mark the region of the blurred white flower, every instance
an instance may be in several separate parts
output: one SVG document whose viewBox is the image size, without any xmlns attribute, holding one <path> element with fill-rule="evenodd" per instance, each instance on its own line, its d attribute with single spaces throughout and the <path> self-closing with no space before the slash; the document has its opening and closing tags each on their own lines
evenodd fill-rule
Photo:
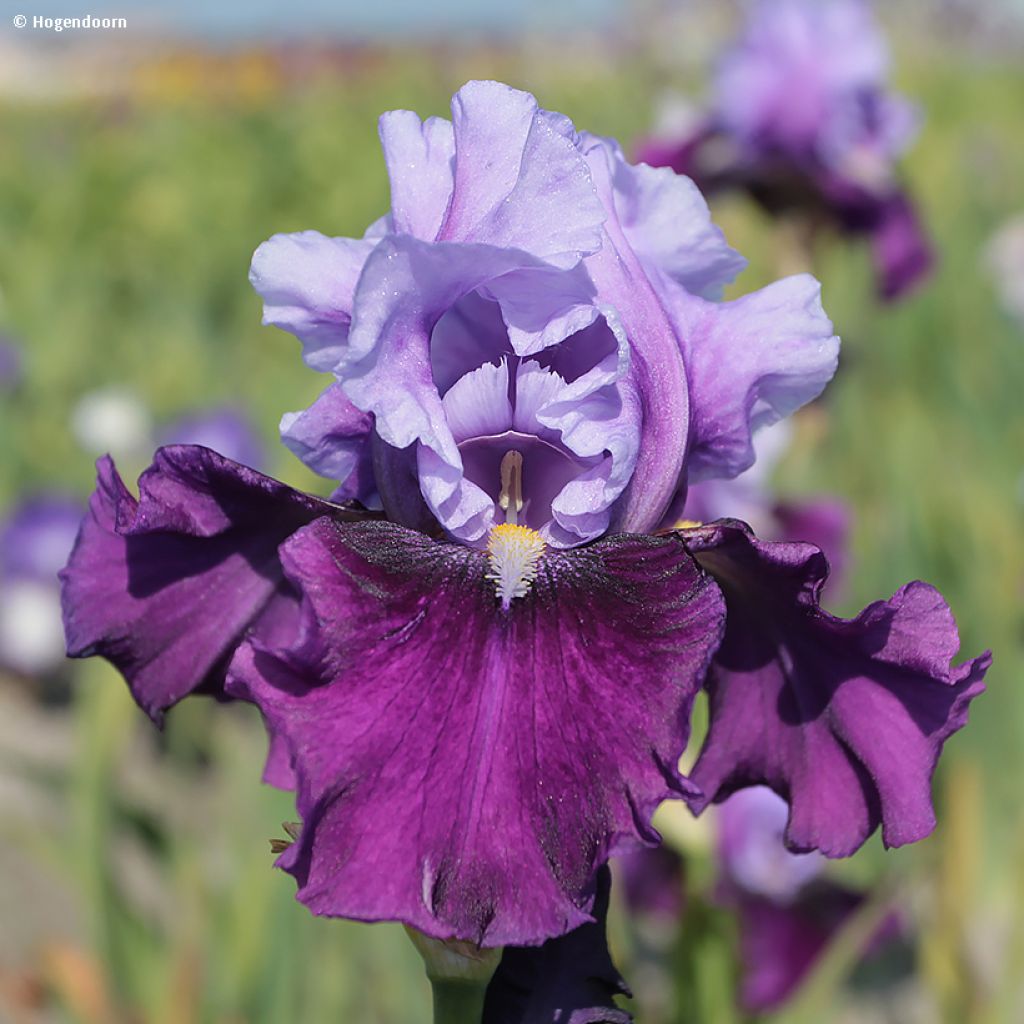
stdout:
<svg viewBox="0 0 1024 1024">
<path fill-rule="evenodd" d="M 115 387 L 89 392 L 80 399 L 72 412 L 71 425 L 75 438 L 84 450 L 97 455 L 109 453 L 115 456 L 129 455 L 145 451 L 151 443 L 152 426 L 150 414 L 145 404 L 132 392 Z"/>
<path fill-rule="evenodd" d="M 1005 311 L 1024 328 L 1024 212 L 1008 220 L 991 239 L 985 250 L 985 262 L 993 278 L 999 300 Z"/>
</svg>

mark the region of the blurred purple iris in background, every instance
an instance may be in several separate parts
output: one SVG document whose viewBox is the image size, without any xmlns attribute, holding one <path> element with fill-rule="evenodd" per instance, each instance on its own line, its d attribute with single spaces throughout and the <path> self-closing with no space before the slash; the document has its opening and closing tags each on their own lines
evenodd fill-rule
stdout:
<svg viewBox="0 0 1024 1024">
<path fill-rule="evenodd" d="M 742 188 L 771 213 L 804 215 L 811 225 L 827 221 L 846 233 L 870 237 L 880 294 L 887 299 L 897 299 L 925 276 L 933 259 L 912 204 L 897 176 L 896 162 L 913 139 L 918 126 L 918 113 L 907 101 L 887 90 L 888 53 L 884 38 L 873 21 L 866 0 L 761 0 L 753 5 L 741 36 L 720 58 L 707 115 L 684 132 L 650 138 L 639 147 L 638 158 L 654 166 L 668 166 L 693 178 L 705 193 Z"/>
<path fill-rule="evenodd" d="M 331 502 L 305 495 L 200 447 L 164 447 L 132 496 L 107 459 L 64 584 L 67 636 L 72 655 L 104 654 L 123 671 L 140 703 L 155 717 L 193 689 L 227 693 L 258 703 L 275 743 L 269 776 L 294 783 L 303 828 L 278 861 L 299 883 L 299 898 L 317 914 L 402 921 L 437 939 L 466 938 L 483 946 L 535 946 L 594 921 L 598 871 L 610 855 L 659 841 L 649 819 L 664 798 L 685 798 L 696 811 L 742 787 L 767 783 L 790 801 L 789 845 L 837 856 L 854 852 L 877 826 L 890 846 L 922 838 L 934 825 L 929 783 L 943 741 L 965 722 L 969 700 L 981 691 L 987 657 L 952 668 L 959 641 L 951 614 L 935 590 L 915 582 L 847 622 L 817 607 L 827 562 L 813 545 L 760 542 L 739 520 L 678 524 L 690 484 L 740 474 L 755 461 L 752 434 L 817 396 L 835 369 L 838 345 L 812 277 L 800 274 L 728 303 L 716 299 L 743 262 L 726 244 L 694 183 L 668 170 L 629 165 L 616 143 L 577 132 L 567 118 L 540 109 L 532 96 L 493 82 L 470 82 L 453 97 L 451 121 L 391 111 L 379 123 L 393 203 L 360 240 L 309 233 L 274 236 L 255 253 L 250 277 L 265 301 L 265 320 L 298 336 L 308 365 L 334 377 L 315 405 L 282 421 L 284 443 L 338 485 Z M 691 781 L 678 772 L 699 687 L 710 690 L 711 728 Z"/>
<path fill-rule="evenodd" d="M 717 818 L 719 875 L 718 899 L 738 913 L 742 970 L 740 1001 L 750 1011 L 763 1012 L 780 1007 L 806 977 L 837 932 L 864 901 L 865 895 L 821 876 L 825 861 L 818 853 L 793 854 L 786 849 L 783 839 L 788 814 L 785 802 L 767 787 L 753 787 L 733 795 L 722 805 Z M 881 943 L 896 936 L 901 925 L 891 916 L 873 938 L 871 952 Z"/>
<path fill-rule="evenodd" d="M 14 506 L 0 524 L 0 665 L 25 676 L 40 676 L 62 666 L 65 657 L 58 576 L 72 549 L 82 516 L 82 502 L 64 495 L 40 494 L 23 499 Z"/>
<path fill-rule="evenodd" d="M 14 340 L 0 332 L 0 394 L 14 390 L 20 382 L 22 377 L 22 356 L 20 348 Z"/>
<path fill-rule="evenodd" d="M 242 411 L 233 408 L 223 407 L 196 411 L 172 421 L 158 432 L 157 443 L 162 446 L 175 445 L 199 445 L 210 449 L 230 460 L 255 469 L 266 469 L 267 453 L 264 445 L 249 419 Z"/>
</svg>

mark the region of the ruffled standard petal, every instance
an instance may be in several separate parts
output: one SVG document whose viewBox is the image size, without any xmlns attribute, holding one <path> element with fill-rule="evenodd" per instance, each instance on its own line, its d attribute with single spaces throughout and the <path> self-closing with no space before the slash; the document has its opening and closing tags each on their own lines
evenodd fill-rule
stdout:
<svg viewBox="0 0 1024 1024">
<path fill-rule="evenodd" d="M 606 925 L 611 885 L 610 871 L 606 866 L 598 872 L 596 895 L 592 912 L 595 920 L 561 937 L 549 940 L 538 948 L 509 947 L 504 950 L 500 964 L 488 987 L 482 1024 L 630 1024 L 632 1016 L 615 1005 L 614 996 L 632 994 L 612 962 L 607 946 Z"/>
<path fill-rule="evenodd" d="M 342 508 L 301 493 L 202 447 L 176 446 L 158 450 L 152 466 L 140 477 L 138 501 L 124 486 L 109 456 L 98 461 L 98 484 L 67 567 L 61 573 L 66 638 L 70 657 L 104 656 L 123 673 L 137 702 L 159 724 L 166 709 L 197 689 L 222 695 L 227 661 L 246 634 L 260 637 L 264 642 L 285 644 L 298 624 L 298 596 L 283 575 L 276 548 L 285 538 L 320 515 L 348 516 Z"/>
<path fill-rule="evenodd" d="M 786 416 L 819 395 L 837 369 L 839 342 L 820 303 L 820 284 L 809 275 L 801 274 L 782 280 L 740 299 L 723 303 L 709 303 L 673 286 L 668 308 L 677 329 L 689 380 L 691 412 L 691 445 L 688 466 L 688 481 L 738 475 L 754 463 L 753 432 Z"/>
<path fill-rule="evenodd" d="M 534 96 L 494 81 L 467 82 L 453 97 L 451 106 L 455 145 L 454 188 L 447 216 L 438 236 L 439 240 L 478 243 L 522 250 L 548 263 L 567 269 L 601 245 L 600 226 L 606 216 L 592 184 L 572 123 L 563 116 L 540 110 Z"/>
<path fill-rule="evenodd" d="M 315 472 L 340 484 L 332 496 L 337 500 L 355 500 L 369 506 L 376 502 L 377 489 L 373 468 L 371 441 L 374 417 L 355 408 L 337 383 L 328 386 L 308 409 L 297 413 L 285 413 L 280 422 L 281 438 L 286 447 Z"/>
<path fill-rule="evenodd" d="M 935 822 L 929 787 L 944 741 L 966 723 L 969 702 L 984 689 L 982 679 L 991 661 L 988 653 L 953 668 L 959 641 L 954 619 L 938 592 L 920 581 L 906 585 L 889 600 L 871 604 L 852 620 L 835 618 L 817 605 L 828 564 L 819 550 L 807 544 L 771 544 L 758 541 L 744 524 L 727 520 L 677 534 L 724 590 L 728 611 L 726 636 L 713 664 L 708 687 L 711 704 L 709 733 L 691 777 L 705 794 L 690 801 L 696 812 L 745 786 L 767 784 L 788 801 L 791 809 L 785 839 L 795 852 L 816 849 L 831 857 L 848 856 L 858 849 L 880 823 L 886 847 L 917 841 L 932 832 Z"/>
<path fill-rule="evenodd" d="M 712 220 L 708 205 L 697 186 L 690 178 L 675 173 L 668 168 L 628 163 L 618 144 L 610 139 L 586 136 L 588 145 L 604 147 L 613 172 L 615 212 L 625 236 L 650 272 L 653 282 L 662 273 L 684 287 L 688 292 L 711 299 L 720 299 L 724 287 L 744 269 L 747 261 L 726 242 L 723 232 Z"/>
<path fill-rule="evenodd" d="M 299 881 L 298 898 L 318 914 L 369 920 L 401 920 L 435 938 L 466 938 L 487 946 L 537 944 L 592 920 L 595 870 L 614 852 L 656 839 L 649 817 L 662 799 L 691 792 L 676 767 L 688 730 L 688 711 L 719 637 L 723 610 L 720 594 L 675 540 L 619 536 L 569 553 L 547 550 L 531 591 L 502 612 L 483 552 L 441 543 L 388 523 L 337 525 L 323 519 L 298 533 L 281 548 L 287 572 L 306 595 L 304 637 L 288 651 L 270 653 L 255 643 L 243 647 L 233 663 L 231 688 L 253 699 L 293 752 L 303 827 L 301 838 L 278 862 Z"/>
<path fill-rule="evenodd" d="M 429 242 L 436 237 L 447 214 L 453 188 L 453 170 L 455 143 L 452 124 L 444 119 L 433 117 L 422 121 L 413 111 L 397 110 L 384 113 L 379 120 L 379 133 L 391 187 L 391 224 L 395 232 L 409 234 Z"/>
<path fill-rule="evenodd" d="M 277 234 L 259 246 L 253 256 L 249 277 L 251 284 L 264 301 L 263 324 L 275 326 L 294 334 L 303 345 L 303 358 L 312 369 L 329 372 L 341 361 L 350 326 L 356 285 L 364 263 L 376 244 L 376 239 L 331 238 L 312 230 L 289 234 Z"/>
</svg>

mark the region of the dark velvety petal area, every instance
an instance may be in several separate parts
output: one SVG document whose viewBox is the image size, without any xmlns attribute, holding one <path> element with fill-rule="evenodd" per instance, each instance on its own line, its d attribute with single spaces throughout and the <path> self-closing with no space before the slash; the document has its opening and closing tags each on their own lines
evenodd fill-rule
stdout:
<svg viewBox="0 0 1024 1024">
<path fill-rule="evenodd" d="M 347 515 L 341 508 L 299 492 L 197 445 L 160 448 L 151 467 L 140 477 L 138 500 L 127 490 L 109 456 L 98 461 L 98 484 L 68 564 L 62 574 L 66 640 L 71 657 L 104 656 L 124 674 L 139 705 L 158 722 L 166 709 L 197 688 L 222 695 L 226 664 L 243 636 L 253 633 L 268 643 L 284 644 L 298 626 L 298 596 L 282 575 L 276 547 L 297 529 L 320 515 Z"/>
<path fill-rule="evenodd" d="M 724 590 L 728 611 L 726 634 L 709 676 L 710 730 L 691 778 L 705 793 L 690 802 L 696 811 L 746 785 L 767 784 L 791 803 L 785 841 L 794 850 L 818 849 L 830 856 L 852 855 L 880 823 L 886 846 L 898 846 L 927 836 L 936 824 L 929 789 L 943 742 L 966 723 L 969 702 L 982 691 L 989 654 L 952 668 L 960 642 L 951 612 L 935 589 L 919 581 L 904 586 L 890 600 L 873 603 L 849 621 L 821 611 L 817 600 L 828 569 L 824 555 L 810 544 L 764 544 L 739 521 L 724 520 L 678 534 Z"/>
<path fill-rule="evenodd" d="M 299 899 L 320 915 L 405 921 L 431 937 L 469 939 L 488 946 L 537 944 L 591 921 L 595 870 L 614 852 L 657 839 L 649 818 L 663 798 L 693 793 L 676 768 L 687 737 L 690 706 L 720 635 L 723 607 L 720 593 L 673 538 L 615 537 L 573 551 L 545 551 L 532 589 L 503 612 L 490 579 L 487 553 L 437 541 L 389 523 L 338 524 L 321 518 L 281 547 L 287 573 L 306 595 L 304 635 L 289 651 L 272 654 L 255 643 L 242 646 L 232 666 L 231 688 L 258 702 L 272 730 L 288 739 L 298 780 L 298 807 L 304 822 L 301 840 L 278 862 L 299 881 Z"/>
<path fill-rule="evenodd" d="M 611 881 L 609 869 L 605 867 L 598 872 L 597 889 L 593 910 L 594 922 L 583 925 L 566 935 L 548 941 L 538 948 L 506 947 L 501 962 L 488 988 L 482 1024 L 629 1024 L 631 1015 L 616 1007 L 613 996 L 631 994 L 612 961 L 607 947 L 606 926 Z"/>
</svg>

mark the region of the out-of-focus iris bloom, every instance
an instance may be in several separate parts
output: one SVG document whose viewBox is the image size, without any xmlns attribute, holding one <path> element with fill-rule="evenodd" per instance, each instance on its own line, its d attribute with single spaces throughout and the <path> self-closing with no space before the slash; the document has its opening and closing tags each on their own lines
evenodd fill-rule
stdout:
<svg viewBox="0 0 1024 1024">
<path fill-rule="evenodd" d="M 864 0 L 761 0 L 753 5 L 742 34 L 720 59 L 708 113 L 682 133 L 649 138 L 639 148 L 638 158 L 655 166 L 669 166 L 692 177 L 705 192 L 742 188 L 772 214 L 799 213 L 813 224 L 828 221 L 843 232 L 870 238 L 880 295 L 887 300 L 901 296 L 928 273 L 933 258 L 911 201 L 898 178 L 896 162 L 915 136 L 919 117 L 909 102 L 887 90 L 888 50 Z"/>
<path fill-rule="evenodd" d="M 65 661 L 58 574 L 68 559 L 82 518 L 82 503 L 65 495 L 41 494 L 21 500 L 13 507 L 0 525 L 0 666 L 27 676 L 40 676 L 52 671 Z"/>
<path fill-rule="evenodd" d="M 264 445 L 247 416 L 237 409 L 227 407 L 196 411 L 173 421 L 158 432 L 157 443 L 162 446 L 175 445 L 196 445 L 208 448 L 230 460 L 255 469 L 265 469 L 267 461 L 267 453 Z"/>
<path fill-rule="evenodd" d="M 754 787 L 732 795 L 721 807 L 717 816 L 719 873 L 718 898 L 738 914 L 742 971 L 740 999 L 746 1010 L 763 1013 L 781 1006 L 807 976 L 840 928 L 863 902 L 863 894 L 822 877 L 824 858 L 816 852 L 793 854 L 785 847 L 784 838 L 788 812 L 785 802 L 767 787 Z M 872 941 L 873 947 L 898 933 L 900 924 L 893 918 L 884 923 Z"/>
<path fill-rule="evenodd" d="M 22 375 L 22 357 L 20 348 L 13 339 L 0 332 L 0 393 L 9 392 L 15 389 L 21 381 Z"/>
<path fill-rule="evenodd" d="M 275 236 L 256 251 L 250 277 L 265 301 L 265 320 L 299 336 L 309 365 L 335 378 L 313 407 L 283 420 L 284 443 L 339 484 L 333 502 L 310 497 L 198 447 L 164 447 L 132 496 L 107 459 L 64 585 L 69 651 L 109 657 L 154 718 L 192 689 L 221 689 L 258 703 L 276 743 L 275 767 L 293 771 L 302 831 L 277 862 L 297 879 L 300 899 L 317 914 L 402 921 L 437 939 L 462 938 L 487 946 L 538 944 L 592 921 L 598 868 L 614 853 L 657 842 L 650 815 L 664 798 L 683 797 L 697 810 L 741 787 L 766 782 L 790 800 L 789 844 L 835 856 L 853 852 L 879 824 L 890 846 L 918 839 L 934 827 L 929 782 L 943 741 L 964 723 L 988 658 L 950 667 L 959 643 L 951 613 L 933 588 L 916 582 L 846 622 L 822 612 L 816 600 L 827 562 L 815 546 L 761 542 L 738 520 L 672 529 L 690 483 L 740 473 L 754 461 L 751 434 L 817 395 L 836 368 L 837 343 L 811 277 L 793 277 L 729 303 L 712 299 L 740 268 L 693 183 L 669 170 L 630 165 L 613 142 L 577 132 L 567 118 L 540 109 L 532 96 L 493 82 L 472 82 L 453 97 L 451 121 L 385 113 L 379 128 L 391 182 L 392 208 L 358 240 L 312 233 Z M 712 725 L 692 781 L 677 771 L 695 694 L 710 689 Z M 358 504 L 377 494 L 382 513 Z"/>
</svg>

